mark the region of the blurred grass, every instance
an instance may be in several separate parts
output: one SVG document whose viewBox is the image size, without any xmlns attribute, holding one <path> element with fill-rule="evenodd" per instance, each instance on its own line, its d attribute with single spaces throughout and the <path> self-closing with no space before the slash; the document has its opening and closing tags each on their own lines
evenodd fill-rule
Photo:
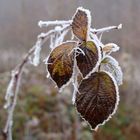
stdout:
<svg viewBox="0 0 140 140">
<path fill-rule="evenodd" d="M 71 92 L 70 88 L 66 88 L 61 94 L 57 93 L 57 89 L 54 88 L 54 84 L 49 80 L 46 79 L 44 75 L 39 72 L 34 72 L 34 70 L 27 75 L 23 75 L 24 77 L 22 80 L 18 102 L 14 115 L 14 121 L 13 134 L 14 140 L 45 140 L 43 139 L 50 140 L 94 140 L 92 139 L 99 140 L 139 140 L 140 134 L 140 121 L 139 116 L 135 115 L 136 110 L 129 109 L 124 103 L 122 99 L 121 99 L 119 107 L 117 112 L 110 121 L 105 124 L 105 125 L 100 127 L 98 131 L 92 133 L 88 125 L 86 125 L 78 115 L 74 107 L 71 102 Z M 6 119 L 6 113 L 3 108 L 4 100 L 5 89 L 9 79 L 8 78 L 9 75 L 1 75 L 0 78 L 0 120 L 0 129 L 2 132 Z M 0 140 L 4 140 L 1 134 Z"/>
</svg>

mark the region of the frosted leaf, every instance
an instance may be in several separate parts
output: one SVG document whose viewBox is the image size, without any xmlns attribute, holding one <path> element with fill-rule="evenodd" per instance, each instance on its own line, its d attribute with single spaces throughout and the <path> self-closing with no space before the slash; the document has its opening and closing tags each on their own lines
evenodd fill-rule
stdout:
<svg viewBox="0 0 140 140">
<path fill-rule="evenodd" d="M 77 9 L 77 10 L 72 19 L 73 19 L 71 26 L 72 26 L 72 30 L 74 34 L 79 40 L 84 41 L 89 40 L 89 35 L 91 23 L 91 18 L 90 11 L 81 7 L 80 7 L 78 8 Z"/>
<path fill-rule="evenodd" d="M 56 83 L 58 88 L 61 89 L 69 82 L 72 76 L 73 70 L 73 63 L 74 65 L 73 58 L 73 53 L 70 54 L 70 53 L 77 44 L 75 41 L 69 41 L 68 43 L 68 41 L 58 46 L 54 49 L 52 51 L 49 56 L 47 63 L 48 66 L 47 67 L 51 77 L 55 83 Z"/>
<path fill-rule="evenodd" d="M 88 23 L 87 34 L 89 35 L 90 31 L 91 23 L 91 12 L 87 9 L 82 8 L 84 7 L 80 7 L 77 9 L 85 11 L 87 15 Z M 89 38 L 86 38 L 88 39 L 89 39 Z M 87 36 L 88 37 L 90 36 Z"/>
<path fill-rule="evenodd" d="M 119 86 L 120 85 L 121 85 L 123 81 L 123 74 L 121 68 L 118 63 L 114 58 L 110 56 L 106 56 L 102 61 L 101 66 L 101 70 L 107 71 L 107 72 L 111 73 L 111 74 L 114 78 Z"/>
<path fill-rule="evenodd" d="M 33 64 L 34 66 L 38 66 L 40 62 L 40 58 L 41 46 L 41 42 L 43 42 L 39 39 L 36 43 L 35 48 L 36 46 L 34 53 Z"/>
<path fill-rule="evenodd" d="M 80 84 L 78 89 L 79 91 L 80 92 L 76 94 L 76 101 L 75 103 L 77 111 L 78 111 L 82 118 L 83 119 L 89 124 L 92 130 L 97 130 L 100 125 L 104 125 L 115 113 L 116 112 L 119 101 L 119 96 L 118 87 L 114 78 L 107 73 L 108 72 L 96 72 L 91 74 L 87 79 L 83 79 Z"/>
<path fill-rule="evenodd" d="M 111 52 L 115 52 L 119 50 L 119 46 L 113 43 L 109 43 L 105 45 L 104 46 L 102 50 L 104 50 L 102 51 L 108 54 L 113 53 Z"/>
<path fill-rule="evenodd" d="M 93 40 L 91 41 L 87 41 L 86 43 L 84 42 L 79 45 L 79 48 L 83 51 L 85 55 L 82 54 L 82 53 L 78 55 L 77 55 L 76 59 L 77 61 L 77 65 L 80 71 L 84 78 L 85 78 L 91 75 L 91 73 L 95 72 L 97 69 L 100 63 L 101 58 L 100 54 L 100 50 L 98 46 L 93 42 Z"/>
</svg>

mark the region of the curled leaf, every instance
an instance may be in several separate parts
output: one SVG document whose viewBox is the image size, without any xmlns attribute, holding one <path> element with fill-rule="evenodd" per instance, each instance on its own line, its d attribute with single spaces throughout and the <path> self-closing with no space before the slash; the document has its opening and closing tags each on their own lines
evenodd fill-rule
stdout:
<svg viewBox="0 0 140 140">
<path fill-rule="evenodd" d="M 114 78 L 119 86 L 120 85 L 121 85 L 123 81 L 123 74 L 121 68 L 118 63 L 114 58 L 110 56 L 107 56 L 102 60 L 101 65 L 101 70 L 106 71 L 110 73 L 111 73 L 111 74 Z"/>
<path fill-rule="evenodd" d="M 74 60 L 73 59 L 74 55 L 72 51 L 74 48 L 75 46 L 76 48 L 77 43 L 73 41 L 68 41 L 70 42 L 66 42 L 60 45 L 53 50 L 50 55 L 48 59 L 48 70 L 52 79 L 56 82 L 57 86 L 60 88 L 67 83 L 70 79 L 72 75 L 73 71 Z"/>
<path fill-rule="evenodd" d="M 77 93 L 76 100 L 76 107 L 78 112 L 79 112 L 83 119 L 87 121 L 90 125 L 92 129 L 97 129 L 99 125 L 103 125 L 115 112 L 118 104 L 119 99 L 118 94 L 118 87 L 117 87 L 115 82 L 113 78 L 105 72 L 95 72 L 88 78 L 83 80 L 79 86 L 79 92 Z"/>
<path fill-rule="evenodd" d="M 102 47 L 103 52 L 107 53 L 111 54 L 109 53 L 115 52 L 119 50 L 119 46 L 113 43 L 109 43 L 105 45 L 104 45 L 103 49 Z"/>
<path fill-rule="evenodd" d="M 97 47 L 95 43 L 92 41 L 86 41 L 88 42 L 84 42 L 78 47 L 85 53 L 83 54 L 81 53 L 77 55 L 76 59 L 77 61 L 77 65 L 79 69 L 83 76 L 84 77 L 85 77 L 95 70 L 99 64 L 100 58 L 100 54 L 99 50 L 100 51 Z"/>
<path fill-rule="evenodd" d="M 73 18 L 72 26 L 72 30 L 75 36 L 79 39 L 83 41 L 86 41 L 89 33 L 90 23 L 91 25 L 91 19 L 89 10 L 84 9 L 80 7 L 81 8 L 78 8 Z"/>
</svg>

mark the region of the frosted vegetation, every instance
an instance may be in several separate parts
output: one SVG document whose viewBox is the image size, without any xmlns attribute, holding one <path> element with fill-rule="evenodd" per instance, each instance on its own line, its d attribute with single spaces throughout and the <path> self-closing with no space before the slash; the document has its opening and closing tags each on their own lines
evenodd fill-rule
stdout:
<svg viewBox="0 0 140 140">
<path fill-rule="evenodd" d="M 4 131 L 8 140 L 12 140 L 12 135 L 13 115 L 17 100 L 20 81 L 22 78 L 22 73 L 25 67 L 28 62 L 34 66 L 38 66 L 40 62 L 40 57 L 42 48 L 45 47 L 44 43 L 49 40 L 50 42 L 49 46 L 50 50 L 49 55 L 44 58 L 44 62 L 46 66 L 47 74 L 47 78 L 51 78 L 58 88 L 58 91 L 61 92 L 68 85 L 72 83 L 73 87 L 73 91 L 72 102 L 83 119 L 90 125 L 91 129 L 97 130 L 98 126 L 102 125 L 111 118 L 116 111 L 119 100 L 119 95 L 118 86 L 122 84 L 123 75 L 120 67 L 117 61 L 110 54 L 119 50 L 119 48 L 116 44 L 112 43 L 104 44 L 102 41 L 103 33 L 112 30 L 117 29 L 121 29 L 123 25 L 116 26 L 112 26 L 99 29 L 92 28 L 91 23 L 91 14 L 89 10 L 79 7 L 71 20 L 65 21 L 39 21 L 38 25 L 40 28 L 45 27 L 51 27 L 51 30 L 45 33 L 38 34 L 37 40 L 35 44 L 29 51 L 25 56 L 21 63 L 12 71 L 11 76 L 11 80 L 9 83 L 5 97 L 6 103 L 4 107 L 7 111 L 7 121 L 5 126 Z M 69 37 L 70 39 L 66 41 L 66 37 Z"/>
</svg>

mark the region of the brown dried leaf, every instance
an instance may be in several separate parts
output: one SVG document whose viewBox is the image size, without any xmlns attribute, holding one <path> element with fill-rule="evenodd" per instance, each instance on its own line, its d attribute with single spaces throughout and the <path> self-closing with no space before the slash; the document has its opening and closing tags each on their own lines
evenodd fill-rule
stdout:
<svg viewBox="0 0 140 140">
<path fill-rule="evenodd" d="M 88 18 L 90 18 L 90 12 L 87 10 L 80 8 L 79 7 L 76 13 L 73 18 L 72 27 L 73 32 L 75 36 L 79 39 L 83 41 L 86 41 L 87 39 L 88 32 L 89 28 L 88 30 L 90 24 L 90 20 L 92 20 Z"/>
<path fill-rule="evenodd" d="M 114 80 L 105 72 L 94 72 L 88 79 L 84 79 L 81 83 L 79 87 L 79 93 L 77 93 L 76 100 L 76 106 L 77 110 L 86 121 L 90 124 L 92 129 L 97 129 L 99 125 L 103 124 L 115 113 L 119 98 L 118 97 L 118 89 Z"/>
<path fill-rule="evenodd" d="M 90 41 L 89 41 L 82 43 L 79 47 L 85 54 L 85 55 L 81 53 L 77 55 L 79 56 L 76 57 L 78 67 L 83 76 L 84 77 L 88 75 L 91 71 L 93 71 L 94 68 L 98 66 L 98 62 L 100 61 L 100 53 L 98 48 L 97 50 L 97 47 L 94 42 Z"/>
<path fill-rule="evenodd" d="M 77 44 L 78 43 L 70 41 L 72 42 L 67 42 L 60 45 L 53 50 L 50 55 L 48 59 L 48 70 L 50 74 L 52 79 L 56 82 L 57 86 L 60 88 L 67 83 L 70 79 L 72 75 L 73 71 L 73 63 L 74 65 L 73 55 L 74 55 L 72 51 L 73 48 L 76 47 Z"/>
<path fill-rule="evenodd" d="M 119 50 L 119 48 L 116 44 L 112 43 L 109 43 L 105 45 L 104 46 L 102 49 L 103 52 L 108 53 L 115 52 Z"/>
</svg>

